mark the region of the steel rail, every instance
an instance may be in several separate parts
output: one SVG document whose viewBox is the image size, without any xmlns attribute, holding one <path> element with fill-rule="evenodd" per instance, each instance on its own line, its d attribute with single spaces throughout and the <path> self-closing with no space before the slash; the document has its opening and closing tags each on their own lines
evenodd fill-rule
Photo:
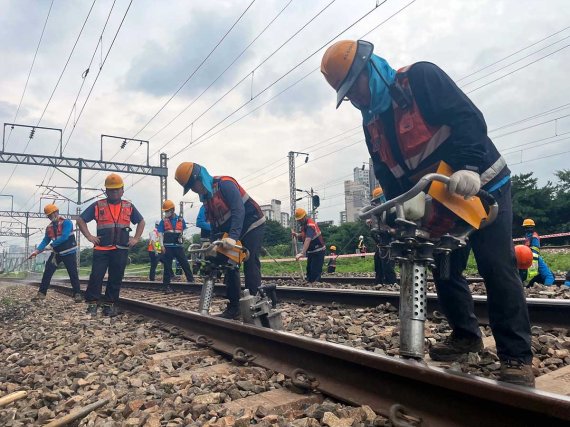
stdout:
<svg viewBox="0 0 570 427">
<path fill-rule="evenodd" d="M 381 304 L 389 303 L 395 307 L 399 307 L 399 292 L 387 292 L 371 290 L 340 289 L 330 288 L 312 288 L 288 286 L 282 286 L 276 288 L 277 298 L 281 301 L 291 301 L 315 304 L 334 304 L 355 307 L 375 307 Z M 570 299 L 526 298 L 531 324 L 545 328 L 565 328 L 570 329 Z M 479 323 L 485 325 L 489 324 L 487 301 L 486 295 L 473 295 L 474 307 L 474 313 L 478 319 Z M 166 286 L 161 283 L 146 281 L 123 281 L 123 288 L 142 289 L 154 291 L 166 291 Z M 199 294 L 203 284 L 195 283 L 174 282 L 169 285 L 173 290 L 181 292 L 191 292 Z M 427 310 L 430 315 L 435 311 L 441 311 L 436 293 L 427 293 Z M 214 294 L 219 297 L 226 297 L 226 288 L 224 284 L 215 284 L 214 289 Z M 88 280 L 80 279 L 80 284 L 87 284 Z M 4 280 L 14 280 L 21 281 L 21 279 L 0 279 Z M 69 284 L 69 278 L 62 281 Z M 30 281 L 30 283 L 40 283 L 37 281 Z"/>
<path fill-rule="evenodd" d="M 397 408 L 403 408 L 405 413 L 420 420 L 419 426 L 535 425 L 566 426 L 570 424 L 570 398 L 564 396 L 427 366 L 416 362 L 394 358 L 323 341 L 308 338 L 284 332 L 261 328 L 227 320 L 169 308 L 126 298 L 120 298 L 120 306 L 125 310 L 173 325 L 186 332 L 191 340 L 228 355 L 235 355 L 237 348 L 251 356 L 254 364 L 296 378 L 301 369 L 311 380 L 310 387 L 336 399 L 354 405 L 369 405 L 375 412 L 388 417 Z M 71 294 L 72 288 L 59 285 L 51 285 L 56 291 Z"/>
</svg>

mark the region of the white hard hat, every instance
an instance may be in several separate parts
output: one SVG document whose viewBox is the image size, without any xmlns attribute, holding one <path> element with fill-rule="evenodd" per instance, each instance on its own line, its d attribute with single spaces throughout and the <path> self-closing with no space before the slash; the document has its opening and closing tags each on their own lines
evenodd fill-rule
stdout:
<svg viewBox="0 0 570 427">
<path fill-rule="evenodd" d="M 359 239 L 363 239 L 364 237 L 365 236 L 361 235 L 360 234 Z"/>
</svg>

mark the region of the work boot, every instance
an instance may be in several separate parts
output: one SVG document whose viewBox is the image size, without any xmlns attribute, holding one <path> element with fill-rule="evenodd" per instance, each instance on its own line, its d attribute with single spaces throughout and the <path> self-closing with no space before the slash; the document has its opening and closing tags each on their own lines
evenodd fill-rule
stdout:
<svg viewBox="0 0 570 427">
<path fill-rule="evenodd" d="M 228 303 L 228 305 L 224 311 L 216 316 L 217 317 L 228 319 L 236 320 L 240 318 L 240 311 L 239 306 L 229 305 Z"/>
<path fill-rule="evenodd" d="M 499 377 L 499 381 L 530 387 L 535 387 L 535 379 L 531 364 L 525 364 L 519 361 L 513 360 L 509 361 L 501 361 Z"/>
<path fill-rule="evenodd" d="M 46 296 L 46 295 L 41 292 L 38 291 L 34 297 L 32 299 L 33 302 L 39 302 L 45 300 Z"/>
<path fill-rule="evenodd" d="M 437 361 L 455 361 L 465 354 L 470 353 L 475 353 L 480 352 L 483 348 L 483 343 L 481 337 L 456 337 L 454 333 L 452 332 L 443 343 L 439 343 L 430 348 L 429 353 L 432 360 Z"/>
<path fill-rule="evenodd" d="M 73 299 L 75 303 L 80 303 L 84 300 L 83 299 L 80 293 L 76 293 L 73 295 Z"/>
<path fill-rule="evenodd" d="M 88 303 L 87 310 L 87 314 L 92 315 L 90 316 L 95 317 L 97 314 L 97 310 L 98 308 L 97 303 Z"/>
<path fill-rule="evenodd" d="M 105 304 L 104 303 L 102 312 L 103 316 L 110 317 L 114 317 L 118 315 L 118 313 L 114 304 Z"/>
</svg>

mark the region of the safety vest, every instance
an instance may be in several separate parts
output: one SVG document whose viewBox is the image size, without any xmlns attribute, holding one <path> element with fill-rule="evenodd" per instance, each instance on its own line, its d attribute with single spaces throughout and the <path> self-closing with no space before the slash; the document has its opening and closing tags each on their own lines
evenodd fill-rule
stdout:
<svg viewBox="0 0 570 427">
<path fill-rule="evenodd" d="M 107 199 L 96 201 L 95 214 L 95 218 L 97 222 L 97 236 L 101 238 L 99 246 L 103 247 L 116 246 L 120 248 L 127 248 L 129 241 L 129 235 L 132 211 L 133 209 L 132 205 L 129 201 L 121 200 L 120 205 L 120 210 L 119 215 L 115 218 L 112 213 Z"/>
<path fill-rule="evenodd" d="M 154 252 L 156 248 L 157 253 L 161 251 L 161 246 L 159 241 L 159 237 L 157 232 L 156 229 L 151 232 L 153 237 L 149 238 L 149 242 L 147 248 L 148 252 Z"/>
<path fill-rule="evenodd" d="M 164 239 L 163 237 L 164 244 L 169 244 L 182 243 L 183 223 L 182 218 L 179 216 L 176 221 L 175 227 L 172 226 L 171 218 L 165 218 L 164 221 Z"/>
<path fill-rule="evenodd" d="M 328 266 L 335 267 L 336 267 L 337 263 L 336 261 L 338 256 L 335 252 L 331 252 L 330 255 L 331 258 L 329 259 Z"/>
<path fill-rule="evenodd" d="M 422 162 L 435 152 L 451 136 L 451 129 L 448 125 L 432 126 L 424 119 L 412 93 L 407 72 L 414 64 L 399 69 L 396 78 L 401 87 L 411 98 L 411 105 L 405 110 L 393 101 L 394 127 L 397 141 L 393 141 L 387 137 L 384 126 L 380 116 L 375 116 L 366 126 L 370 136 L 369 144 L 371 153 L 377 152 L 381 160 L 389 169 L 396 179 L 407 179 L 414 184 L 420 176 L 419 173 L 433 167 L 435 172 L 435 165 L 422 165 Z M 484 185 L 489 182 L 501 172 L 506 165 L 504 159 L 500 156 L 486 171 L 481 172 L 481 184 Z"/>
<path fill-rule="evenodd" d="M 301 231 L 301 237 L 303 242 L 305 241 L 308 229 L 311 228 L 315 231 L 314 235 L 311 239 L 311 241 L 308 248 L 307 253 L 313 253 L 325 250 L 325 243 L 320 230 L 317 223 L 311 218 L 307 218 L 306 222 L 303 225 Z"/>
<path fill-rule="evenodd" d="M 538 233 L 534 231 L 533 230 L 532 234 L 528 233 L 525 237 L 525 242 L 524 244 L 528 247 L 530 247 L 533 252 L 533 253 L 540 254 L 540 246 L 533 245 L 532 244 L 532 240 L 536 238 L 538 240 L 538 244 L 540 245 L 540 237 Z"/>
<path fill-rule="evenodd" d="M 265 222 L 265 218 L 259 206 L 238 183 L 234 178 L 227 176 L 215 176 L 213 182 L 213 196 L 205 202 L 206 215 L 208 222 L 217 228 L 222 227 L 231 217 L 231 210 L 223 198 L 223 196 L 220 190 L 220 183 L 223 181 L 231 181 L 236 185 L 239 191 L 243 204 L 250 203 L 258 213 L 259 219 L 253 223 L 251 225 L 247 230 L 242 231 L 242 236 L 250 230 Z"/>
<path fill-rule="evenodd" d="M 58 238 L 62 235 L 63 225 L 65 219 L 59 215 L 57 223 L 51 222 L 46 228 L 46 235 L 50 238 L 52 242 Z M 76 241 L 75 236 L 72 232 L 66 241 L 53 247 L 53 250 L 57 253 L 59 253 L 67 250 L 76 247 Z"/>
</svg>

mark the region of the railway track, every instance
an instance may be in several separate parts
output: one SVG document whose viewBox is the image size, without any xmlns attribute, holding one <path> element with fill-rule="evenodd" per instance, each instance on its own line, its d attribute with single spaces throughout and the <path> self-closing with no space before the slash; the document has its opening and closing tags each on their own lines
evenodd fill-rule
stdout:
<svg viewBox="0 0 570 427">
<path fill-rule="evenodd" d="M 256 365 L 281 373 L 295 380 L 296 385 L 309 391 L 317 391 L 352 405 L 369 405 L 375 412 L 393 420 L 395 425 L 423 426 L 538 425 L 567 425 L 570 421 L 570 398 L 542 391 L 503 384 L 490 380 L 428 366 L 416 362 L 378 355 L 346 346 L 308 338 L 290 333 L 260 328 L 129 298 L 121 298 L 120 303 L 122 309 L 173 325 L 185 332 L 188 338 L 199 345 L 227 355 L 238 361 L 249 361 Z M 71 295 L 71 287 L 54 283 L 52 289 Z"/>
<path fill-rule="evenodd" d="M 395 307 L 399 307 L 399 293 L 367 290 L 324 288 L 315 288 L 288 286 L 279 286 L 277 290 L 278 300 L 315 304 L 333 304 L 357 307 L 373 307 L 388 303 Z M 532 324 L 547 328 L 565 328 L 570 329 L 570 299 L 532 298 L 527 298 L 527 303 Z M 486 295 L 473 295 L 475 313 L 481 324 L 489 324 Z M 165 286 L 156 282 L 125 280 L 122 288 L 141 289 L 155 291 L 165 291 Z M 175 291 L 199 295 L 202 285 L 194 283 L 185 283 L 175 282 L 170 285 Z M 436 293 L 428 293 L 427 299 L 428 305 L 427 309 L 430 314 L 440 310 Z M 214 289 L 215 295 L 219 297 L 224 297 L 226 293 L 225 285 L 217 284 Z M 87 285 L 87 279 L 80 279 L 81 285 Z"/>
</svg>

